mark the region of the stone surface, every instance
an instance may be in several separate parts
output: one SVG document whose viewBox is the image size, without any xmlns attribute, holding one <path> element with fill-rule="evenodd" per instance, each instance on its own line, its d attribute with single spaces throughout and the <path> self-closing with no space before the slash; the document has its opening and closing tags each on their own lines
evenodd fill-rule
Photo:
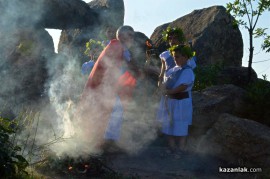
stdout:
<svg viewBox="0 0 270 179">
<path fill-rule="evenodd" d="M 88 26 L 87 25 L 81 28 L 74 28 L 64 29 L 61 33 L 58 48 L 58 53 L 68 53 L 69 56 L 77 57 L 80 61 L 81 64 L 86 61 L 89 61 L 89 59 L 84 53 L 85 49 L 85 44 L 91 39 L 100 40 L 100 41 L 104 40 L 105 33 L 104 30 L 106 26 L 113 26 L 117 28 L 123 25 L 124 19 L 124 4 L 123 0 L 113 1 L 115 0 L 95 0 L 88 3 L 89 7 L 98 15 L 99 19 L 94 16 L 90 18 L 96 18 L 93 20 L 96 22 L 95 25 L 92 24 Z"/>
<path fill-rule="evenodd" d="M 161 25 L 155 29 L 150 39 L 154 42 L 155 46 L 159 49 L 160 53 L 166 49 L 166 44 L 162 40 L 162 31 L 169 26 L 174 27 L 180 27 L 188 38 L 192 39 L 193 47 L 196 52 L 196 55 L 198 59 L 197 63 L 200 65 L 207 65 L 219 63 L 222 63 L 226 66 L 231 66 L 240 67 L 242 63 L 243 51 L 243 42 L 241 33 L 238 28 L 233 28 L 232 23 L 233 17 L 226 13 L 225 7 L 221 6 L 215 6 L 207 8 L 193 11 L 193 12 L 177 19 L 171 22 Z"/>
<path fill-rule="evenodd" d="M 251 78 L 249 83 L 247 78 L 248 74 L 248 67 L 226 67 L 220 71 L 217 76 L 217 84 L 232 84 L 243 88 L 248 86 L 248 84 L 254 82 L 258 79 L 257 76 L 256 72 L 252 69 L 251 74 Z"/>
<path fill-rule="evenodd" d="M 113 154 L 107 156 L 108 166 L 112 169 L 123 174 L 128 177 L 132 176 L 144 179 L 144 178 L 167 179 L 184 179 L 189 178 L 212 179 L 228 179 L 232 178 L 239 179 L 245 178 L 250 179 L 258 177 L 259 179 L 262 175 L 267 176 L 262 173 L 223 173 L 219 172 L 219 167 L 233 167 L 233 165 L 230 165 L 225 161 L 215 156 L 211 156 L 210 154 L 204 154 L 197 152 L 187 152 L 180 155 L 168 154 L 166 152 L 166 144 L 164 136 L 160 136 L 153 141 L 153 143 L 146 147 L 138 153 L 132 155 L 127 153 Z"/>
<path fill-rule="evenodd" d="M 216 156 L 230 162 L 231 164 L 245 166 L 249 166 L 267 168 L 269 169 L 270 163 L 270 128 L 261 124 L 257 122 L 245 119 L 240 118 L 227 114 L 222 114 L 213 126 L 202 139 L 198 147 L 198 151 Z"/>
<path fill-rule="evenodd" d="M 99 15 L 100 18 L 98 19 L 100 20 L 99 24 L 107 24 L 113 26 L 118 27 L 124 24 L 124 12 L 125 14 L 124 1 L 122 0 L 94 0 L 88 3 L 88 4 L 92 10 L 94 10 L 95 13 Z"/>
<path fill-rule="evenodd" d="M 45 92 L 45 84 L 48 77 L 47 66 L 47 62 L 51 60 L 54 56 L 53 40 L 49 34 L 46 30 L 39 30 L 29 28 L 31 29 L 21 29 L 17 31 L 9 33 L 1 34 L 0 37 L 3 46 L 0 47 L 2 51 L 0 55 L 0 77 L 0 84 L 2 84 L 0 91 L 0 99 L 1 109 L 6 108 L 7 111 L 14 111 L 18 112 L 19 107 L 26 105 L 35 104 L 41 99 Z"/>
<path fill-rule="evenodd" d="M 42 0 L 37 1 L 35 0 L 30 0 L 20 1 L 12 0 L 8 1 L 0 0 L 0 11 L 4 14 L 0 16 L 1 22 L 0 21 L 1 27 L 25 27 L 32 26 L 40 28 L 64 29 L 71 28 L 81 28 L 87 26 L 92 26 L 97 24 L 98 14 L 92 9 L 83 1 L 79 0 Z"/>
<path fill-rule="evenodd" d="M 242 115 L 245 105 L 245 97 L 246 91 L 241 88 L 234 85 L 219 85 L 207 88 L 201 92 L 193 92 L 193 124 L 191 128 L 191 137 L 198 138 L 196 137 L 201 136 L 207 132 L 217 120 L 221 113 L 229 113 L 235 115 Z"/>
</svg>

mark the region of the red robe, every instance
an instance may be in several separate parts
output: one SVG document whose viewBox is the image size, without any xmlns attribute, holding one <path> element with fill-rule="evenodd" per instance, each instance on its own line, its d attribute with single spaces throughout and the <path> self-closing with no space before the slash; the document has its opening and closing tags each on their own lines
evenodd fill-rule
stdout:
<svg viewBox="0 0 270 179">
<path fill-rule="evenodd" d="M 114 39 L 102 52 L 96 62 L 89 76 L 86 84 L 84 89 L 83 96 L 87 96 L 89 92 L 93 90 L 97 90 L 102 87 L 106 87 L 108 91 L 116 93 L 120 96 L 121 99 L 126 99 L 131 97 L 133 91 L 136 84 L 136 80 L 132 74 L 127 70 L 123 73 L 121 68 L 126 64 L 123 54 L 124 48 L 118 40 Z"/>
<path fill-rule="evenodd" d="M 100 121 L 95 128 L 99 128 L 99 135 L 103 136 L 106 126 L 116 99 L 116 95 L 120 96 L 121 101 L 124 108 L 125 108 L 125 102 L 132 98 L 132 94 L 136 84 L 136 80 L 132 74 L 127 70 L 123 71 L 123 66 L 126 66 L 126 61 L 123 56 L 124 48 L 120 42 L 120 41 L 113 39 L 101 53 L 94 66 L 89 76 L 87 81 L 82 95 L 82 99 L 84 111 L 82 115 L 87 118 L 95 118 L 94 121 Z"/>
</svg>

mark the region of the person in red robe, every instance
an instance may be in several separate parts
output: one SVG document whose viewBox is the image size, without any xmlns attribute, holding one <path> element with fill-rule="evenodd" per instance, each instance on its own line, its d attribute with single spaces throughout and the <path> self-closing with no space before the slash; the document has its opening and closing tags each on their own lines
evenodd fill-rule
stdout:
<svg viewBox="0 0 270 179">
<path fill-rule="evenodd" d="M 85 119 L 91 123 L 91 131 L 88 131 L 88 135 L 100 141 L 107 140 L 117 141 L 120 137 L 122 122 L 126 104 L 132 99 L 133 91 L 136 85 L 136 80 L 129 67 L 131 66 L 132 62 L 131 54 L 128 49 L 132 46 L 134 38 L 134 31 L 132 27 L 128 26 L 122 26 L 117 30 L 116 37 L 118 39 L 113 39 L 100 54 L 88 78 L 82 96 L 81 104 L 83 109 L 81 114 L 83 115 Z"/>
</svg>

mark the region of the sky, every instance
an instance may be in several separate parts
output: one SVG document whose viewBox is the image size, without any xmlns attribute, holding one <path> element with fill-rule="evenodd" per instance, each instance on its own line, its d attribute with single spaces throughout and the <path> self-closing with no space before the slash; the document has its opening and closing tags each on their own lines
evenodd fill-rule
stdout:
<svg viewBox="0 0 270 179">
<path fill-rule="evenodd" d="M 231 0 L 157 0 L 124 0 L 125 8 L 125 13 L 124 24 L 129 25 L 133 27 L 135 31 L 139 31 L 145 33 L 149 38 L 153 32 L 155 28 L 165 23 L 171 22 L 178 18 L 190 13 L 195 10 L 205 8 L 216 5 L 222 5 L 226 7 L 227 2 L 234 2 Z M 253 62 L 254 62 L 252 66 L 256 72 L 259 78 L 262 78 L 262 75 L 266 74 L 269 81 L 270 77 L 270 53 L 266 53 L 261 50 L 262 39 L 255 39 L 254 44 L 254 55 Z M 248 66 L 249 47 L 249 43 L 248 32 L 244 27 L 240 27 L 244 43 L 244 55 L 242 61 L 242 66 Z M 257 27 L 270 28 L 270 23 L 268 17 L 270 17 L 270 13 L 268 11 L 259 19 Z M 47 29 L 54 39 L 55 47 L 56 49 L 58 43 L 61 30 L 49 30 Z M 90 0 L 84 0 L 86 3 L 90 2 Z M 267 33 L 270 33 L 269 29 Z"/>
</svg>

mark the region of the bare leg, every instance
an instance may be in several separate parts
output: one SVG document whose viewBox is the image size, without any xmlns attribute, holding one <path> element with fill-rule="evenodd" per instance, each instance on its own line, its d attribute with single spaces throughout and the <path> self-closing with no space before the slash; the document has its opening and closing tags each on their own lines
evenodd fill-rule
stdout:
<svg viewBox="0 0 270 179">
<path fill-rule="evenodd" d="M 185 136 L 180 136 L 179 138 L 178 136 L 179 149 L 183 151 L 186 149 L 186 141 L 187 137 Z"/>
<path fill-rule="evenodd" d="M 176 145 L 175 141 L 175 137 L 174 136 L 170 136 L 169 134 L 168 139 L 168 144 L 169 148 L 171 151 L 175 150 Z"/>
</svg>

